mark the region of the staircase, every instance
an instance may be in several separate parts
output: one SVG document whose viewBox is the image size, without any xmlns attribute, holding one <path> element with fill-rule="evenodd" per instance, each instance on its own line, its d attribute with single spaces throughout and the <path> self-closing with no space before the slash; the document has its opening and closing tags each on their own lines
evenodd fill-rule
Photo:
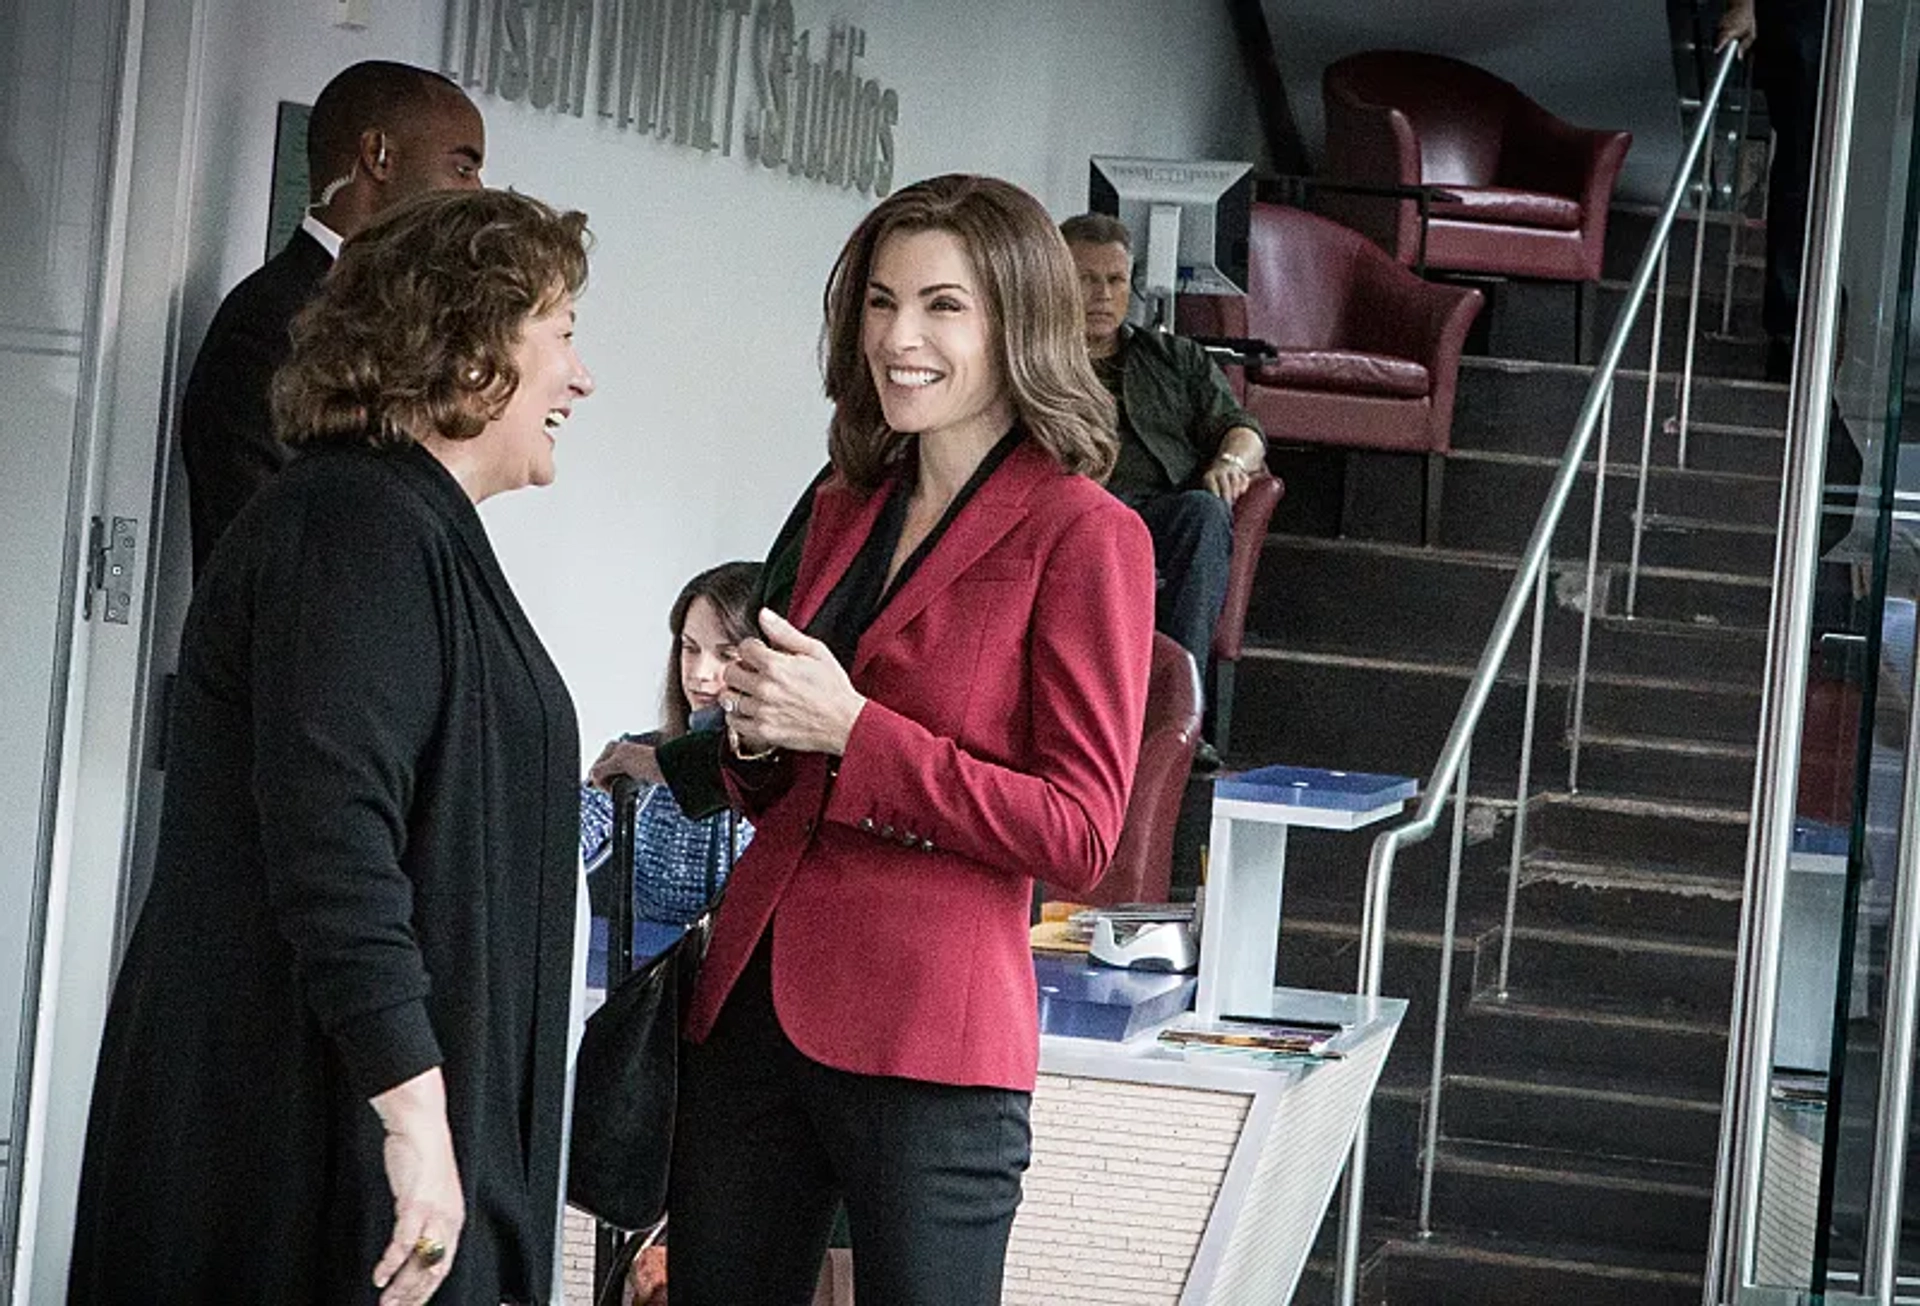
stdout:
<svg viewBox="0 0 1920 1306">
<path fill-rule="evenodd" d="M 1697 355 L 1687 468 L 1677 469 L 1675 439 L 1661 424 L 1675 409 L 1693 230 L 1676 230 L 1636 613 L 1626 616 L 1627 566 L 1647 374 L 1623 370 L 1616 387 L 1578 793 L 1566 786 L 1594 467 L 1577 489 L 1553 552 L 1532 777 L 1507 986 L 1498 981 L 1528 648 L 1524 626 L 1475 746 L 1430 1238 L 1417 1237 L 1420 1123 L 1428 1088 L 1449 826 L 1399 860 L 1384 990 L 1412 1004 L 1375 1102 L 1363 1301 L 1695 1305 L 1705 1261 L 1784 443 L 1786 387 L 1762 383 L 1759 340 L 1709 340 Z M 1275 450 L 1272 461 L 1290 484 L 1262 563 L 1236 705 L 1236 767 L 1276 762 L 1424 774 L 1436 759 L 1577 415 L 1592 370 L 1570 363 L 1572 307 L 1566 288 L 1493 285 L 1481 355 L 1463 365 L 1438 544 L 1417 545 L 1419 467 L 1382 455 L 1352 454 L 1345 535 L 1335 533 L 1342 462 L 1322 452 Z M 1301 830 L 1291 840 L 1277 979 L 1287 986 L 1353 988 L 1369 836 Z M 1621 279 L 1646 241 L 1647 219 L 1621 211 L 1611 227 Z M 1295 1300 L 1331 1301 L 1332 1227 Z M 1737 267 L 1735 329 L 1757 326 L 1758 271 Z M 1708 284 L 1718 294 L 1725 222 L 1709 228 Z M 1602 326 L 1625 285 L 1602 284 Z M 1625 358 L 1645 368 L 1646 326 Z"/>
</svg>

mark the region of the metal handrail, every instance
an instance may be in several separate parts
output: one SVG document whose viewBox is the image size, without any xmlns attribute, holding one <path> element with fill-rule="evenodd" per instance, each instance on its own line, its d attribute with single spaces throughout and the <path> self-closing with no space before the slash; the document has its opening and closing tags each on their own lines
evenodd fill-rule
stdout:
<svg viewBox="0 0 1920 1306">
<path fill-rule="evenodd" d="M 1360 995 L 1379 997 L 1387 933 L 1387 908 L 1396 857 L 1401 849 L 1425 841 L 1436 828 L 1441 810 L 1459 781 L 1478 726 L 1529 600 L 1537 605 L 1528 702 L 1537 690 L 1541 624 L 1551 543 L 1604 412 L 1610 414 L 1613 383 L 1642 304 L 1659 267 L 1664 295 L 1665 252 L 1696 161 L 1709 169 L 1712 155 L 1703 150 L 1739 49 L 1730 43 L 1719 56 L 1711 86 L 1585 397 L 1573 433 L 1455 719 L 1413 817 L 1380 833 L 1372 845 L 1361 929 Z M 1357 1300 L 1368 1125 L 1363 1115 L 1350 1153 L 1344 1189 L 1336 1285 L 1338 1301 L 1349 1306 Z M 1422 1233 L 1427 1233 L 1437 1132 L 1439 1087 L 1445 1044 L 1446 1011 L 1439 1008 L 1423 1155 Z M 1516 826 L 1525 819 L 1533 724 L 1530 711 L 1523 736 L 1523 758 Z M 1595 601 L 1592 558 L 1583 621 L 1583 655 Z M 1456 849 L 1449 869 L 1448 901 L 1456 901 L 1462 862 Z M 1453 941 L 1450 931 L 1443 941 L 1442 977 L 1451 975 Z M 1696 266 L 1692 287 L 1695 317 L 1700 278 Z M 1605 483 L 1605 465 L 1596 468 L 1596 490 Z M 1658 353 L 1650 359 L 1649 372 L 1658 373 Z M 1596 557 L 1600 532 L 1595 530 L 1591 546 Z M 1585 679 L 1584 655 L 1578 678 Z"/>
</svg>

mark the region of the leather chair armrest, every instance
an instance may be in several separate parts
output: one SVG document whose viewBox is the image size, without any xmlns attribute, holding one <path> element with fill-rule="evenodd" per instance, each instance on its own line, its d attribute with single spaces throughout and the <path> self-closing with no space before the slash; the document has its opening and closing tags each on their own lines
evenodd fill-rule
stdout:
<svg viewBox="0 0 1920 1306">
<path fill-rule="evenodd" d="M 1241 656 L 1247 609 L 1272 515 L 1286 488 L 1283 480 L 1264 470 L 1256 473 L 1250 484 L 1233 506 L 1233 536 L 1227 592 L 1211 646 L 1216 659 L 1235 661 Z"/>
<path fill-rule="evenodd" d="M 1328 83 L 1322 91 L 1326 117 L 1326 170 L 1333 178 L 1363 182 L 1413 186 L 1422 183 L 1419 141 L 1410 119 L 1399 109 L 1360 100 L 1342 87 Z M 1413 262 L 1419 247 L 1419 211 L 1416 201 L 1328 193 L 1319 197 L 1322 211 L 1370 237 L 1405 263 Z"/>
<path fill-rule="evenodd" d="M 1509 126 L 1509 152 L 1503 156 L 1502 181 L 1579 199 L 1583 207 L 1582 232 L 1590 233 L 1603 225 L 1617 179 L 1632 141 L 1631 132 L 1588 129 L 1569 124 L 1529 100 L 1517 107 Z"/>
</svg>

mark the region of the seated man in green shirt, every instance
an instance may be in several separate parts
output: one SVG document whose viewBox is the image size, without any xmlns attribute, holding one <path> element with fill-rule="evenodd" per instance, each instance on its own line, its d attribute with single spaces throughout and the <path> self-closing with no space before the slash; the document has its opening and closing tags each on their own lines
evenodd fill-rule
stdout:
<svg viewBox="0 0 1920 1306">
<path fill-rule="evenodd" d="M 1087 341 L 1095 370 L 1117 401 L 1120 450 L 1107 488 L 1141 514 L 1153 538 L 1159 579 L 1156 626 L 1188 650 L 1203 674 L 1227 588 L 1232 538 L 1231 506 L 1265 462 L 1265 441 L 1256 421 L 1235 399 L 1227 383 L 1201 347 L 1182 337 L 1135 328 L 1127 322 L 1133 260 L 1127 226 L 1111 216 L 1083 213 L 1060 227 L 1079 272 L 1085 303 Z"/>
</svg>

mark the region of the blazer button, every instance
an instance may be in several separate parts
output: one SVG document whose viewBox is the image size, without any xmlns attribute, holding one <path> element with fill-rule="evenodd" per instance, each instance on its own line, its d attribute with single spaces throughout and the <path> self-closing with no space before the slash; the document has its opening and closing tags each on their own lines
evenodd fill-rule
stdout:
<svg viewBox="0 0 1920 1306">
<path fill-rule="evenodd" d="M 860 820 L 859 826 L 862 830 L 870 832 L 874 830 L 875 824 L 871 817 L 867 817 Z"/>
<path fill-rule="evenodd" d="M 880 833 L 882 837 L 890 839 L 895 837 L 895 830 L 890 824 L 888 825 L 882 825 L 880 829 Z"/>
<path fill-rule="evenodd" d="M 929 838 L 921 841 L 920 847 L 923 852 L 930 852 L 934 851 L 935 846 Z"/>
<path fill-rule="evenodd" d="M 804 822 L 803 832 L 810 836 L 816 831 L 816 821 L 810 818 Z"/>
</svg>

